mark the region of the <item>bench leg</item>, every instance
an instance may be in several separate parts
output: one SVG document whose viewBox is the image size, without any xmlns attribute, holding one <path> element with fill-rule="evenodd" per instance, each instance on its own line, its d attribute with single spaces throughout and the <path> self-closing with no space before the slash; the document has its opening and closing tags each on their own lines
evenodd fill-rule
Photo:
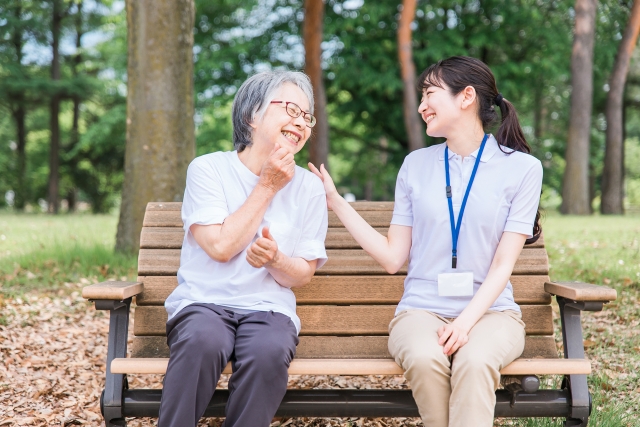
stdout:
<svg viewBox="0 0 640 427">
<path fill-rule="evenodd" d="M 559 305 L 562 328 L 562 332 L 565 358 L 584 359 L 583 333 L 581 325 L 580 312 L 581 312 L 579 303 L 561 297 L 557 297 L 557 301 Z M 566 419 L 564 426 L 571 427 L 575 426 L 586 427 L 591 410 L 591 398 L 588 388 L 586 375 L 567 375 L 563 382 L 563 388 L 568 388 L 571 394 L 571 417 Z"/>
<path fill-rule="evenodd" d="M 114 358 L 122 358 L 126 357 L 128 332 L 129 312 L 131 302 L 131 298 L 121 301 L 110 301 L 104 300 L 96 301 L 96 309 L 110 310 L 110 322 L 109 329 L 105 387 L 101 397 L 101 411 L 105 420 L 106 427 L 126 426 L 126 421 L 123 415 L 123 391 L 127 386 L 127 381 L 125 375 L 121 374 L 112 374 L 110 369 L 111 363 Z"/>
</svg>

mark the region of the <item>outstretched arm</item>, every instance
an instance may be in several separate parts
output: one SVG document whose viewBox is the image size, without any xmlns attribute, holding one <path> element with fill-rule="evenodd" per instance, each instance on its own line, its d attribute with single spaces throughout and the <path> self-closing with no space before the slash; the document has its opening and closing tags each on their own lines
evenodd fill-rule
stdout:
<svg viewBox="0 0 640 427">
<path fill-rule="evenodd" d="M 393 274 L 399 270 L 408 258 L 411 246 L 411 237 L 412 227 L 396 225 L 390 225 L 387 238 L 379 233 L 364 220 L 346 200 L 339 195 L 331 177 L 322 164 L 319 171 L 313 164 L 309 163 L 309 169 L 323 181 L 326 193 L 328 207 L 334 211 L 350 233 L 366 252 L 370 254 L 388 273 Z"/>
</svg>

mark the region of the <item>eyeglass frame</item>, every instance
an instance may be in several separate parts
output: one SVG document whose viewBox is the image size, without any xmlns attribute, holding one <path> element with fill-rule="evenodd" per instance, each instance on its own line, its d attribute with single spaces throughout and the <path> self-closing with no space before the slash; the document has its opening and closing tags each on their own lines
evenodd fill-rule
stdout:
<svg viewBox="0 0 640 427">
<path fill-rule="evenodd" d="M 311 129 L 317 124 L 317 118 L 312 114 L 304 111 L 300 106 L 293 102 L 283 101 L 271 101 L 270 104 L 280 104 L 285 103 L 285 110 L 290 117 L 295 118 L 300 117 L 301 114 L 305 122 L 305 125 Z M 289 111 L 288 104 L 292 104 L 300 110 L 300 114 L 296 116 L 292 115 Z M 305 119 L 308 115 L 311 119 L 311 124 Z"/>
</svg>

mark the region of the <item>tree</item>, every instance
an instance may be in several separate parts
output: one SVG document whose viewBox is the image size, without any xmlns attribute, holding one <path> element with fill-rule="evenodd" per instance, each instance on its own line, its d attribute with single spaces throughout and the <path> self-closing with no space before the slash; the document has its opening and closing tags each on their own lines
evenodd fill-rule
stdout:
<svg viewBox="0 0 640 427">
<path fill-rule="evenodd" d="M 564 174 L 561 211 L 565 214 L 587 215 L 591 213 L 589 190 L 589 163 L 591 122 L 593 87 L 593 59 L 596 9 L 597 5 L 596 0 L 576 0 L 575 7 L 575 19 L 573 48 L 571 60 L 571 76 L 572 86 L 569 131 L 565 156 L 566 166 Z"/>
<path fill-rule="evenodd" d="M 403 108 L 404 122 L 408 138 L 409 152 L 424 147 L 425 141 L 423 127 L 417 111 L 418 107 L 415 88 L 416 72 L 412 52 L 412 32 L 411 25 L 415 18 L 416 6 L 417 0 L 403 0 L 402 5 L 397 34 L 398 44 L 398 53 L 401 71 L 401 75 L 403 84 Z"/>
<path fill-rule="evenodd" d="M 55 88 L 50 101 L 50 143 L 49 166 L 48 203 L 48 213 L 57 214 L 59 209 L 59 193 L 60 139 L 60 125 L 59 118 L 62 96 Z M 51 70 L 51 78 L 53 85 L 61 79 L 61 67 L 59 47 L 62 30 L 62 22 L 68 12 L 68 8 L 64 5 L 63 0 L 52 0 L 51 31 L 51 47 L 52 51 Z"/>
<path fill-rule="evenodd" d="M 629 20 L 619 45 L 618 51 L 609 82 L 609 91 L 607 95 L 606 112 L 607 127 L 606 132 L 606 143 L 602 181 L 601 212 L 605 214 L 620 214 L 624 213 L 623 202 L 624 172 L 624 129 L 623 113 L 624 91 L 631 57 L 637 41 L 640 30 L 640 0 L 636 0 L 633 4 Z"/>
<path fill-rule="evenodd" d="M 195 155 L 193 85 L 193 34 L 195 7 L 193 0 L 149 0 L 145 1 L 128 1 L 126 5 L 128 32 L 127 138 L 125 156 L 125 172 L 121 207 L 116 240 L 116 250 L 123 252 L 137 252 L 146 204 L 152 201 L 181 201 L 184 191 L 187 167 Z"/>
<path fill-rule="evenodd" d="M 322 62 L 322 50 L 321 45 L 323 37 L 324 4 L 323 0 L 305 0 L 304 7 L 305 12 L 304 31 L 305 61 L 305 72 L 310 77 L 313 88 L 315 101 L 314 113 L 317 122 L 313 130 L 309 148 L 309 161 L 317 166 L 323 164 L 328 168 L 329 138 L 329 128 L 327 112 L 327 101 L 323 79 Z"/>
</svg>

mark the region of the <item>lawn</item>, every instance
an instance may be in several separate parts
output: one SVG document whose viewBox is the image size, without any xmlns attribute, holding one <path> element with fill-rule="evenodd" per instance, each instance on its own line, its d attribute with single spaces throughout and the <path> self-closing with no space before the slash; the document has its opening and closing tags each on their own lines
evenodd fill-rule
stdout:
<svg viewBox="0 0 640 427">
<path fill-rule="evenodd" d="M 616 302 L 606 305 L 604 312 L 584 313 L 585 347 L 595 369 L 589 380 L 594 400 L 594 409 L 589 425 L 599 427 L 640 426 L 640 304 L 640 216 L 612 217 L 564 217 L 550 213 L 544 220 L 545 242 L 549 253 L 552 280 L 575 280 L 608 285 L 617 289 L 619 297 Z M 59 320 L 61 330 L 70 337 L 83 335 L 73 319 L 83 319 L 89 324 L 93 309 L 79 299 L 78 292 L 82 285 L 108 279 L 136 278 L 136 258 L 113 254 L 117 216 L 71 215 L 49 216 L 0 214 L 0 331 L 13 333 L 21 328 L 29 329 L 25 336 L 38 332 L 40 318 L 45 323 L 51 316 L 46 313 L 46 307 L 67 306 L 65 313 Z M 2 357 L 22 364 L 4 376 L 0 365 L 0 393 L 12 384 L 11 372 L 27 378 L 33 373 L 45 375 L 35 381 L 55 383 L 56 366 L 50 366 L 37 357 L 22 361 L 19 350 L 12 347 Z M 511 425 L 535 427 L 562 426 L 561 420 L 504 420 L 496 420 L 497 425 Z M 96 367 L 105 356 L 99 344 L 89 344 L 89 337 L 81 357 L 92 358 Z M 95 422 L 95 399 L 86 396 L 84 419 Z M 365 422 L 345 421 L 342 425 L 412 425 L 404 423 L 382 424 L 372 420 Z M 71 375 L 69 390 L 73 390 L 72 384 L 84 384 L 83 373 Z M 23 394 L 41 399 L 47 396 L 44 384 L 41 389 Z M 53 391 L 49 399 L 42 402 L 57 402 L 62 398 Z M 21 409 L 16 405 L 6 416 L 19 416 Z M 70 338 L 69 353 L 78 352 L 77 344 Z M 293 422 L 286 423 L 291 426 L 324 424 Z M 74 406 L 69 406 L 64 416 L 71 417 Z M 543 380 L 550 385 L 559 378 L 548 378 Z M 11 347 L 0 342 L 1 349 Z M 556 318 L 556 331 L 560 325 Z"/>
</svg>

